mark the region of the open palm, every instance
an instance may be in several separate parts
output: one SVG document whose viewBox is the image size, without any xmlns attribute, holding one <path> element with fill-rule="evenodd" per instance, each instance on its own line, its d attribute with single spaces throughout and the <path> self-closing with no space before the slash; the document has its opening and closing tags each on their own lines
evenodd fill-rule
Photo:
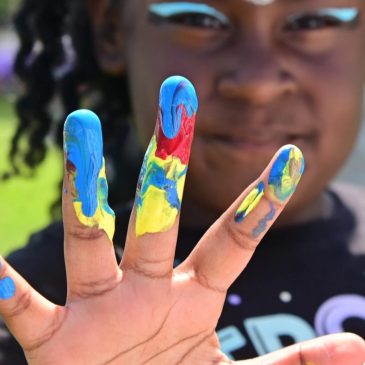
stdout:
<svg viewBox="0 0 365 365">
<path fill-rule="evenodd" d="M 194 89 L 187 80 L 176 77 L 167 80 L 161 88 L 160 110 L 155 133 L 146 155 L 137 189 L 136 202 L 132 213 L 122 262 L 118 266 L 111 241 L 114 227 L 113 214 L 106 202 L 106 186 L 101 144 L 101 129 L 97 117 L 89 111 L 79 111 L 70 115 L 65 125 L 65 175 L 63 201 L 63 212 L 65 232 L 65 255 L 68 287 L 67 304 L 62 307 L 54 305 L 31 288 L 5 261 L 1 260 L 0 291 L 0 310 L 9 328 L 24 349 L 28 363 L 34 365 L 86 364 L 91 365 L 155 365 L 191 364 L 196 365 L 233 364 L 220 350 L 215 328 L 223 307 L 226 291 L 246 266 L 260 240 L 278 216 L 294 191 L 303 170 L 303 157 L 295 146 L 285 146 L 279 150 L 261 176 L 249 186 L 224 214 L 206 233 L 186 260 L 173 270 L 173 264 L 178 228 L 178 218 L 197 105 Z M 294 365 L 362 365 L 365 361 L 365 345 L 357 336 L 343 334 L 323 338 L 291 347 L 264 357 L 240 362 L 248 365 L 261 364 Z"/>
</svg>

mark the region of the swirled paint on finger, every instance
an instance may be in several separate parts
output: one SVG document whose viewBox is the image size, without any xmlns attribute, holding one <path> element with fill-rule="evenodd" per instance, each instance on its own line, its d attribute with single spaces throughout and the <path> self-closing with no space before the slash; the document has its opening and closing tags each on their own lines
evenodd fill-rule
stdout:
<svg viewBox="0 0 365 365">
<path fill-rule="evenodd" d="M 276 209 L 273 203 L 271 201 L 269 204 L 270 208 L 270 210 L 264 217 L 259 220 L 257 227 L 254 228 L 252 232 L 252 234 L 254 238 L 258 238 L 261 234 L 266 232 L 267 230 L 268 223 L 274 219 L 276 214 Z"/>
<path fill-rule="evenodd" d="M 304 170 L 304 160 L 303 155 L 299 148 L 293 145 L 288 145 L 283 147 L 282 147 L 276 159 L 273 164 L 270 174 L 268 183 L 270 192 L 273 198 L 283 202 L 287 200 L 294 192 L 300 180 Z"/>
<path fill-rule="evenodd" d="M 16 287 L 14 281 L 9 277 L 5 277 L 1 279 L 0 280 L 0 300 L 8 300 L 14 297 L 16 291 Z M 0 273 L 2 267 L 1 260 L 0 262 Z"/>
<path fill-rule="evenodd" d="M 172 227 L 180 211 L 184 185 L 194 130 L 195 118 L 198 106 L 196 94 L 193 86 L 186 78 L 175 76 L 166 80 L 161 87 L 159 113 L 155 133 L 146 152 L 137 187 L 136 204 L 136 235 L 140 236 L 147 233 L 165 232 Z"/>
<path fill-rule="evenodd" d="M 96 227 L 104 230 L 107 234 L 110 240 L 112 240 L 114 233 L 115 214 L 109 206 L 107 200 L 108 192 L 108 188 L 105 171 L 105 162 L 103 158 L 103 148 L 101 127 L 99 118 L 92 112 L 88 110 L 78 110 L 68 116 L 64 128 L 64 145 L 66 164 L 66 171 L 72 187 L 71 192 L 74 207 L 77 216 L 81 223 L 89 227 Z"/>
<path fill-rule="evenodd" d="M 253 188 L 245 198 L 241 204 L 236 212 L 235 217 L 235 221 L 238 223 L 242 222 L 257 206 L 261 200 L 264 194 L 264 182 L 260 182 L 257 186 Z"/>
</svg>

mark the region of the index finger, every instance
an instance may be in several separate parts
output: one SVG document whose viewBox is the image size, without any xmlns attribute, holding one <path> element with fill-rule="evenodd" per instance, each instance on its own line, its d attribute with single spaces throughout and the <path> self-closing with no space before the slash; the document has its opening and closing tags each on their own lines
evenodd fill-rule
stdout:
<svg viewBox="0 0 365 365">
<path fill-rule="evenodd" d="M 181 264 L 180 269 L 192 273 L 197 281 L 207 287 L 224 292 L 245 268 L 262 238 L 278 217 L 294 192 L 298 184 L 304 169 L 304 159 L 301 151 L 295 145 L 288 145 L 282 147 L 275 155 L 270 163 L 258 179 L 244 191 L 241 195 L 207 232 L 184 263 Z"/>
</svg>

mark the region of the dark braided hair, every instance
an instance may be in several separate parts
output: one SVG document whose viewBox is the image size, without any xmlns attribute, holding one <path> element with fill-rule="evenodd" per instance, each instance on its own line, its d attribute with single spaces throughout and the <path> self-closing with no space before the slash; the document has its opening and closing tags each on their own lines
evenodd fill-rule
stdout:
<svg viewBox="0 0 365 365">
<path fill-rule="evenodd" d="M 14 18 L 15 28 L 21 43 L 15 62 L 14 69 L 24 88 L 23 92 L 15 104 L 19 122 L 11 143 L 9 158 L 12 170 L 3 177 L 7 178 L 12 175 L 25 175 L 31 173 L 45 158 L 50 140 L 62 149 L 62 135 L 63 123 L 67 114 L 81 107 L 86 107 L 95 111 L 100 117 L 103 123 L 104 145 L 110 188 L 110 200 L 112 204 L 130 199 L 133 193 L 139 164 L 140 156 L 126 148 L 131 129 L 127 122 L 131 115 L 127 80 L 125 76 L 112 76 L 104 74 L 98 66 L 94 52 L 91 29 L 84 2 L 80 0 L 24 0 Z M 53 216 L 58 216 L 59 201 L 52 206 Z"/>
</svg>

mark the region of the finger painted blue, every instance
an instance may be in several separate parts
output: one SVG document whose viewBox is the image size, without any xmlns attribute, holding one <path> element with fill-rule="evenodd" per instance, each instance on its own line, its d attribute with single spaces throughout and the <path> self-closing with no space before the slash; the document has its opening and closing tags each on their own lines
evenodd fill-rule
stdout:
<svg viewBox="0 0 365 365">
<path fill-rule="evenodd" d="M 198 102 L 195 90 L 192 84 L 186 79 L 180 76 L 173 76 L 164 81 L 161 87 L 159 104 L 160 106 L 160 117 L 162 130 L 164 134 L 168 139 L 172 139 L 176 137 L 180 130 L 183 113 L 184 110 L 189 118 L 196 114 L 198 107 Z"/>
<path fill-rule="evenodd" d="M 282 147 L 272 167 L 269 177 L 269 188 L 273 196 L 283 202 L 287 200 L 294 192 L 299 182 L 304 170 L 304 159 L 302 153 L 299 148 L 293 145 L 288 145 L 283 147 Z"/>
<path fill-rule="evenodd" d="M 114 211 L 111 209 L 108 203 L 108 186 L 106 178 L 99 177 L 98 181 L 99 201 L 102 210 L 113 216 L 115 215 Z"/>
<path fill-rule="evenodd" d="M 108 195 L 108 187 L 106 178 L 105 163 L 103 156 L 103 147 L 101 125 L 100 121 L 96 114 L 88 110 L 78 110 L 68 116 L 64 128 L 64 145 L 66 164 L 66 171 L 67 177 L 71 185 L 70 191 L 76 215 L 82 224 L 89 227 L 96 227 L 105 231 L 111 242 L 114 234 L 115 224 L 115 214 L 109 206 L 107 201 Z"/>
<path fill-rule="evenodd" d="M 103 162 L 103 151 L 102 134 L 100 121 L 96 114 L 88 110 L 78 110 L 68 116 L 64 127 L 65 139 L 65 144 L 64 148 L 67 155 L 67 159 L 75 166 L 77 171 L 75 180 L 75 184 L 78 195 L 78 199 L 82 204 L 82 212 L 85 216 L 90 217 L 94 215 L 98 205 L 97 198 L 97 181 Z"/>
<path fill-rule="evenodd" d="M 271 202 L 270 205 L 270 210 L 263 218 L 259 220 L 258 226 L 253 230 L 253 236 L 254 238 L 258 238 L 262 233 L 266 232 L 268 223 L 274 219 L 276 212 L 276 210 L 273 204 Z"/>
<path fill-rule="evenodd" d="M 0 280 L 0 299 L 2 300 L 6 300 L 10 299 L 14 297 L 16 291 L 16 287 L 14 281 L 9 277 L 4 277 L 6 278 Z"/>
<path fill-rule="evenodd" d="M 168 2 L 164 3 L 157 3 L 149 5 L 149 11 L 157 16 L 166 18 L 183 14 L 197 13 L 199 14 L 211 16 L 216 18 L 223 23 L 228 24 L 229 22 L 228 18 L 224 14 L 213 7 L 205 4 L 200 3 L 188 2 Z"/>
</svg>

